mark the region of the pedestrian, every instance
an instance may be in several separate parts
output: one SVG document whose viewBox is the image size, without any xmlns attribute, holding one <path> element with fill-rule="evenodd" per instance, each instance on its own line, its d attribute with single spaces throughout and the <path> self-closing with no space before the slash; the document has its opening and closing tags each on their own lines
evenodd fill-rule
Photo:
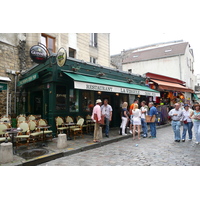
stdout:
<svg viewBox="0 0 200 200">
<path fill-rule="evenodd" d="M 193 114 L 193 110 L 189 108 L 189 105 L 187 104 L 185 104 L 184 107 L 182 120 L 183 122 L 183 129 L 182 138 L 182 142 L 185 142 L 186 134 L 187 130 L 189 135 L 189 140 L 192 140 L 192 131 L 193 123 L 191 117 Z"/>
<path fill-rule="evenodd" d="M 171 122 L 174 133 L 175 142 L 180 142 L 180 128 L 181 124 L 180 120 L 181 120 L 183 115 L 183 111 L 180 108 L 179 104 L 177 102 L 175 105 L 175 108 L 171 110 L 170 111 L 168 114 L 171 118 L 172 120 L 172 122 Z"/>
<path fill-rule="evenodd" d="M 113 112 L 111 105 L 108 104 L 108 99 L 106 99 L 105 98 L 104 103 L 101 107 L 101 111 L 103 116 L 104 114 L 105 126 L 105 136 L 109 138 L 109 125 L 112 119 L 112 110 Z"/>
<path fill-rule="evenodd" d="M 136 98 L 132 104 L 131 104 L 129 109 L 130 119 L 130 132 L 132 135 L 132 125 L 133 121 L 132 123 L 133 114 L 132 116 L 132 111 L 134 108 L 135 104 L 138 104 L 139 100 L 137 99 Z"/>
<path fill-rule="evenodd" d="M 196 144 L 199 144 L 200 142 L 200 105 L 198 104 L 196 104 L 195 107 L 195 109 L 192 115 L 191 116 L 194 120 L 194 129 L 196 140 Z"/>
<path fill-rule="evenodd" d="M 141 111 L 141 122 L 143 133 L 143 138 L 146 138 L 148 135 L 147 131 L 148 129 L 146 121 L 146 115 L 148 111 L 148 108 L 146 104 L 146 101 L 142 101 L 141 104 L 141 109 L 140 107 Z"/>
<path fill-rule="evenodd" d="M 140 140 L 140 131 L 141 127 L 140 129 L 141 125 L 141 111 L 142 110 L 138 109 L 138 104 L 135 104 L 133 111 L 132 109 L 133 119 L 133 139 L 135 139 L 135 133 L 137 129 L 138 133 L 138 140 Z"/>
<path fill-rule="evenodd" d="M 149 106 L 150 110 L 149 111 L 150 121 L 152 121 L 152 122 L 149 123 L 150 125 L 151 136 L 148 137 L 151 138 L 156 138 L 156 122 L 151 120 L 153 119 L 153 116 L 154 118 L 157 113 L 157 111 L 156 107 L 155 107 L 153 102 L 149 102 Z"/>
<path fill-rule="evenodd" d="M 129 115 L 128 117 L 128 112 L 127 108 L 128 104 L 129 103 L 125 102 L 122 104 L 121 117 L 122 120 L 120 128 L 122 128 L 122 135 L 127 135 L 125 132 L 126 127 L 128 119 Z"/>
<path fill-rule="evenodd" d="M 100 107 L 102 103 L 101 99 L 97 99 L 96 102 L 96 104 L 93 109 L 92 116 L 91 118 L 95 121 L 94 133 L 94 137 L 93 142 L 100 142 L 101 136 L 101 129 L 100 125 L 101 117 L 101 107 Z"/>
</svg>

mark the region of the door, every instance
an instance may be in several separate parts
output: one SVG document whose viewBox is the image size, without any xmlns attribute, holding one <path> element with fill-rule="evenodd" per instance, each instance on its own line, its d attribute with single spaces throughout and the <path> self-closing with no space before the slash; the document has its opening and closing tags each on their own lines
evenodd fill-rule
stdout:
<svg viewBox="0 0 200 200">
<path fill-rule="evenodd" d="M 34 99 L 33 111 L 35 115 L 41 115 L 42 117 L 43 111 L 43 95 L 42 91 L 37 91 L 36 93 L 35 91 L 33 96 L 35 97 L 33 97 Z"/>
</svg>

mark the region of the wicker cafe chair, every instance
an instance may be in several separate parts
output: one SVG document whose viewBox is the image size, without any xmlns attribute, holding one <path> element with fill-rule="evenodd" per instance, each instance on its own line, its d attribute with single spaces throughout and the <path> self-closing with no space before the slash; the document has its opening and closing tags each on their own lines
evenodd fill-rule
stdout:
<svg viewBox="0 0 200 200">
<path fill-rule="evenodd" d="M 17 123 L 23 122 L 26 121 L 26 116 L 22 114 L 21 114 L 18 116 L 17 116 L 16 120 L 17 118 Z"/>
<path fill-rule="evenodd" d="M 70 127 L 70 134 L 73 134 L 74 135 L 74 139 L 75 141 L 75 136 L 79 134 L 81 136 L 82 136 L 83 139 L 83 134 L 82 127 L 83 129 L 84 119 L 82 118 L 80 118 L 77 123 L 75 127 Z"/>
<path fill-rule="evenodd" d="M 1 122 L 9 122 L 10 124 L 11 120 L 11 117 L 8 115 L 9 116 L 3 115 L 0 119 Z"/>
<path fill-rule="evenodd" d="M 22 131 L 17 133 L 16 140 L 16 147 L 23 145 L 27 145 L 27 147 L 28 147 L 30 139 L 30 132 L 29 125 L 28 123 L 24 121 L 25 122 L 19 122 L 18 124 L 18 128 L 21 128 L 22 130 Z"/>
<path fill-rule="evenodd" d="M 49 130 L 47 127 L 44 131 L 45 136 L 45 140 L 50 139 L 51 139 L 51 142 L 53 137 L 52 134 L 52 130 Z M 39 127 L 40 126 L 47 126 L 48 124 L 46 120 L 44 119 L 39 119 L 37 123 Z M 41 131 L 43 135 L 43 130 L 41 130 Z"/>
<path fill-rule="evenodd" d="M 10 128 L 8 124 L 6 123 L 0 123 L 0 142 L 4 142 L 6 140 L 6 136 L 9 141 L 10 139 L 9 134 L 3 131 L 5 129 L 6 129 Z"/>
<path fill-rule="evenodd" d="M 73 123 L 74 121 L 73 117 L 69 116 L 67 116 L 66 119 L 66 123 Z"/>
<path fill-rule="evenodd" d="M 37 128 L 37 122 L 34 120 L 29 120 L 28 123 L 30 132 L 30 136 L 31 142 L 32 140 L 34 144 L 36 141 L 41 140 L 42 135 L 43 133 L 39 130 Z"/>
<path fill-rule="evenodd" d="M 63 131 L 69 129 L 69 127 L 66 127 L 64 123 L 64 119 L 61 117 L 59 116 L 55 118 L 57 131 L 57 135 L 61 133 L 63 133 Z"/>
<path fill-rule="evenodd" d="M 87 132 L 88 131 L 89 132 L 94 130 L 94 127 L 95 123 L 92 119 L 90 115 L 88 114 L 86 117 L 86 123 L 88 126 Z"/>
<path fill-rule="evenodd" d="M 33 120 L 37 120 L 36 119 L 35 115 L 28 115 L 27 117 L 27 121 Z"/>
</svg>

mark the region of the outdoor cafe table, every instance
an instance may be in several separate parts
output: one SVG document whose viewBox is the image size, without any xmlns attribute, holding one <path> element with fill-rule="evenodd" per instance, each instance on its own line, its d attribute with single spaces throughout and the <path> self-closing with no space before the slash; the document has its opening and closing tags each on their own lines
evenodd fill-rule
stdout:
<svg viewBox="0 0 200 200">
<path fill-rule="evenodd" d="M 47 146 L 45 147 L 49 146 L 45 143 L 45 137 L 44 139 L 45 134 L 44 133 L 45 129 L 47 129 L 51 127 L 50 125 L 46 125 L 42 126 L 38 126 L 36 127 L 43 130 L 43 141 L 42 146 Z"/>
<path fill-rule="evenodd" d="M 70 122 L 68 123 L 64 123 L 64 125 L 68 127 L 69 126 L 75 126 L 76 124 L 77 123 Z M 71 140 L 73 139 L 69 136 L 70 130 L 67 135 L 67 140 Z"/>
<path fill-rule="evenodd" d="M 9 129 L 5 129 L 2 131 L 9 133 L 7 134 L 11 135 L 11 141 L 13 145 L 13 154 L 16 154 L 16 151 L 14 149 L 14 135 L 15 135 L 19 132 L 23 130 L 24 129 L 18 128 L 7 128 Z M 7 137 L 6 140 L 5 142 L 7 142 Z"/>
</svg>

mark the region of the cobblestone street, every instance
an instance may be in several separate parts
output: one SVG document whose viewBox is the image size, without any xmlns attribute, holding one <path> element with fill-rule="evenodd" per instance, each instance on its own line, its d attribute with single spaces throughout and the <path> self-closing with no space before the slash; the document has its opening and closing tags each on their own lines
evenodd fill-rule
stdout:
<svg viewBox="0 0 200 200">
<path fill-rule="evenodd" d="M 157 130 L 157 138 L 153 139 L 147 138 L 141 138 L 140 141 L 130 138 L 101 147 L 61 158 L 39 165 L 42 166 L 200 166 L 200 145 L 195 144 L 195 138 L 193 132 L 193 140 L 188 142 L 188 135 L 185 142 L 176 143 L 174 140 L 172 127 L 170 126 Z M 182 126 L 181 128 L 181 134 L 182 132 Z"/>
</svg>

